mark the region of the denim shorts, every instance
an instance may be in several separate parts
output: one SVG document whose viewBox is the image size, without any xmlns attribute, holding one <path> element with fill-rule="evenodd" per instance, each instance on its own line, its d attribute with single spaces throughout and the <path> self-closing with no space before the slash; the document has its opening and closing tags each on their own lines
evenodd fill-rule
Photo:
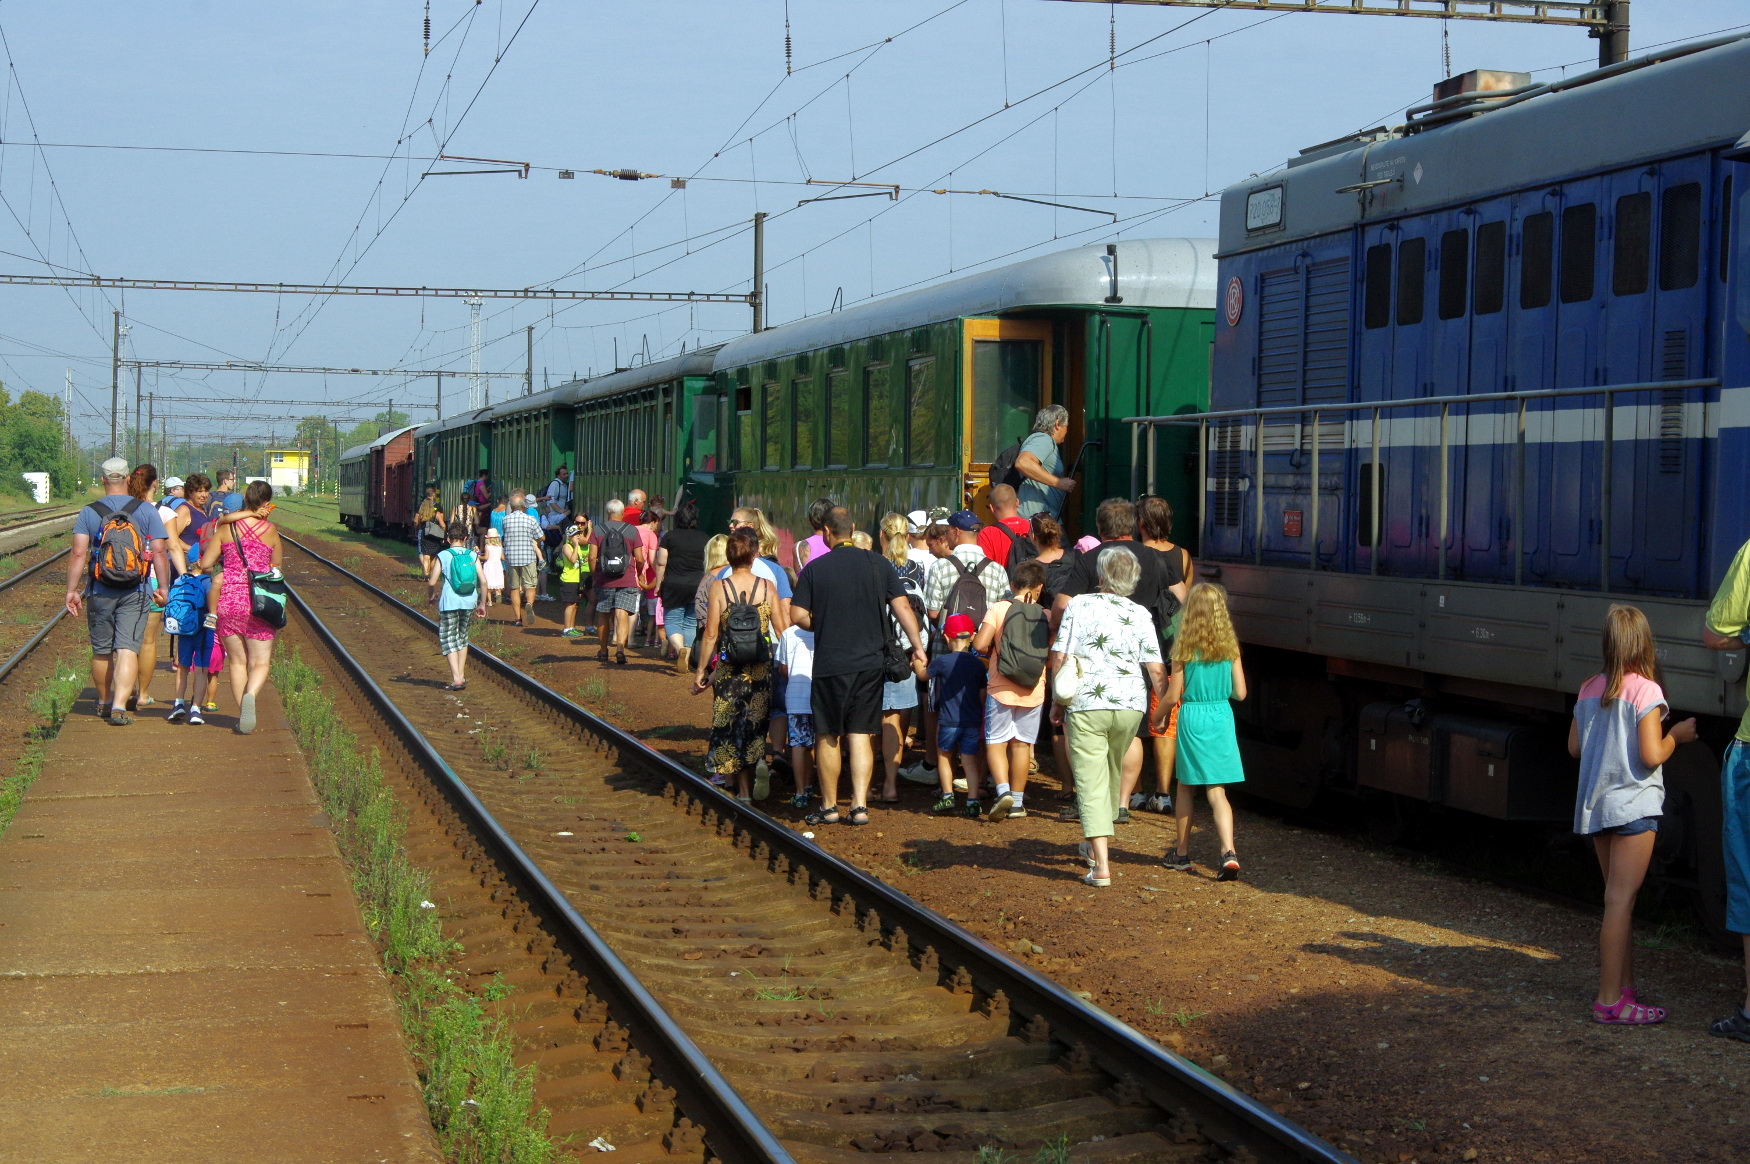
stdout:
<svg viewBox="0 0 1750 1164">
<path fill-rule="evenodd" d="M 982 752 L 984 744 L 984 726 L 982 722 L 962 723 L 951 723 L 944 721 L 938 724 L 937 746 L 939 751 L 951 753 L 958 752 L 962 754 L 978 754 Z"/>
<path fill-rule="evenodd" d="M 1647 816 L 1616 826 L 1606 828 L 1601 830 L 1601 835 L 1634 836 L 1650 832 L 1656 833 L 1659 829 L 1660 817 L 1656 816 Z"/>
</svg>

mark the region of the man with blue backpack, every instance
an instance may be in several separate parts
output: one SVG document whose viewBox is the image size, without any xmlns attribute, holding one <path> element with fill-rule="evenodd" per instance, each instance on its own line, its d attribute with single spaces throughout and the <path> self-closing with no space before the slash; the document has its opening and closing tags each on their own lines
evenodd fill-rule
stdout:
<svg viewBox="0 0 1750 1164">
<path fill-rule="evenodd" d="M 92 653 L 91 675 L 97 695 L 97 714 L 118 727 L 133 722 L 130 692 L 135 690 L 150 603 L 165 604 L 169 584 L 166 532 L 155 505 L 128 494 L 129 464 L 121 457 L 111 457 L 102 463 L 101 475 L 105 496 L 84 507 L 76 518 L 69 561 L 65 606 L 70 615 L 87 617 Z M 124 693 L 124 702 L 112 704 L 112 692 Z"/>
<path fill-rule="evenodd" d="M 472 617 L 480 601 L 480 569 L 475 553 L 464 545 L 469 533 L 458 524 L 450 524 L 447 533 L 448 547 L 434 557 L 428 575 L 429 601 L 437 606 L 440 651 L 449 663 L 452 681 L 444 687 L 447 691 L 460 691 L 466 686 L 465 671 Z"/>
</svg>

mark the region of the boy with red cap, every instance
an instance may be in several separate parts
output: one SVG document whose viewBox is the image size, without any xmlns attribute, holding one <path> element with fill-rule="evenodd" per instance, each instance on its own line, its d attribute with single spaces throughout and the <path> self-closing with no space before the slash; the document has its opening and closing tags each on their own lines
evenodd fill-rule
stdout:
<svg viewBox="0 0 1750 1164">
<path fill-rule="evenodd" d="M 984 693 L 987 667 L 970 648 L 977 628 L 967 614 L 953 613 L 943 623 L 943 634 L 952 649 L 930 661 L 926 673 L 931 683 L 931 700 L 937 716 L 937 760 L 940 794 L 930 811 L 940 814 L 955 810 L 952 757 L 959 753 L 967 789 L 964 816 L 977 817 L 984 815 L 979 799 L 984 739 Z"/>
</svg>

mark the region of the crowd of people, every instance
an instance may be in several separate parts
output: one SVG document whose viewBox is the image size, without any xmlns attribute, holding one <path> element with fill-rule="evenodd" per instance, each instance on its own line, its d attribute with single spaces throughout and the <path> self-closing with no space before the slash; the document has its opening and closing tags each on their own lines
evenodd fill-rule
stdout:
<svg viewBox="0 0 1750 1164">
<path fill-rule="evenodd" d="M 159 702 L 152 695 L 161 635 L 167 637 L 175 691 L 166 714 L 169 722 L 199 726 L 218 709 L 216 676 L 226 671 L 237 710 L 234 730 L 246 734 L 256 730 L 256 698 L 267 682 L 274 639 L 283 622 L 283 600 L 277 622 L 273 613 L 280 594 L 281 542 L 273 520 L 273 490 L 266 481 L 252 481 L 239 493 L 233 470 L 161 479 L 151 463 L 130 468 L 125 459 L 113 456 L 99 467 L 103 496 L 84 507 L 75 519 L 64 604 L 71 615 L 86 617 L 92 653 L 91 673 L 98 717 L 122 727 Z"/>
<path fill-rule="evenodd" d="M 1216 876 L 1231 880 L 1241 872 L 1225 785 L 1243 780 L 1230 700 L 1246 698 L 1245 677 L 1221 587 L 1195 581 L 1189 552 L 1171 541 L 1173 510 L 1164 498 L 1108 499 L 1097 506 L 1095 534 L 1069 546 L 1057 514 L 1075 486 L 1057 453 L 1069 421 L 1062 407 L 1042 409 L 1005 479 L 992 481 L 988 522 L 969 509 L 879 513 L 862 530 L 848 509 L 823 496 L 807 509 L 808 528 L 785 540 L 758 507 L 735 508 L 721 531 L 701 530 L 698 504 L 688 499 L 673 508 L 635 488 L 592 515 L 577 512 L 568 470 L 558 467 L 544 489 L 500 491 L 482 470 L 448 511 L 432 488 L 417 515 L 422 563 L 453 690 L 464 689 L 471 622 L 507 600 L 511 620 L 529 626 L 538 600 L 561 603 L 561 635 L 593 645 L 599 662 L 621 667 L 634 646 L 656 649 L 712 703 L 707 763 L 712 779 L 747 803 L 768 799 L 777 780 L 811 825 L 868 824 L 873 806 L 898 802 L 901 780 L 933 786 L 928 810 L 996 822 L 1028 815 L 1027 787 L 1045 747 L 1070 793 L 1057 815 L 1081 825 L 1087 884 L 1111 885 L 1109 838 L 1139 810 L 1176 814 L 1179 842 L 1163 859 L 1172 868 L 1189 870 L 1194 788 L 1204 788 L 1220 845 Z M 1153 792 L 1140 785 L 1152 757 Z"/>
</svg>

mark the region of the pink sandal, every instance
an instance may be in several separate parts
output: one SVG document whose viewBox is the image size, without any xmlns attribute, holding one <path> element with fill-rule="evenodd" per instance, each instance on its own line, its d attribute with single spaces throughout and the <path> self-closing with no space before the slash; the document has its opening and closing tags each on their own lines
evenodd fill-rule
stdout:
<svg viewBox="0 0 1750 1164">
<path fill-rule="evenodd" d="M 1609 1025 L 1648 1025 L 1663 1022 L 1667 1013 L 1664 1008 L 1644 1005 L 1637 1002 L 1631 990 L 1625 990 L 1614 1005 L 1593 1004 L 1593 1021 Z"/>
</svg>

